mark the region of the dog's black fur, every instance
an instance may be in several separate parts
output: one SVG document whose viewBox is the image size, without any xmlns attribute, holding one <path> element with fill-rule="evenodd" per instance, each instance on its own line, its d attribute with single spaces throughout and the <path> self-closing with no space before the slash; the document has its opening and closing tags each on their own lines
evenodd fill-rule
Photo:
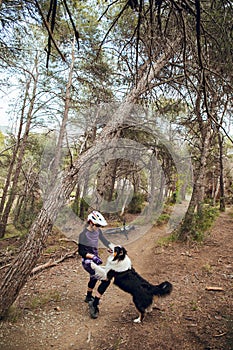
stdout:
<svg viewBox="0 0 233 350">
<path fill-rule="evenodd" d="M 114 284 L 124 291 L 131 294 L 135 305 L 140 314 L 138 319 L 133 321 L 138 323 L 142 321 L 145 315 L 146 311 L 152 310 L 153 298 L 155 296 L 161 297 L 170 294 L 172 290 L 172 284 L 166 281 L 158 285 L 153 285 L 139 275 L 131 266 L 131 262 L 124 247 L 116 246 L 113 253 L 114 258 L 112 259 L 113 265 L 111 265 L 111 262 L 106 264 L 107 272 L 106 270 L 107 279 L 111 279 L 114 278 Z M 126 256 L 130 263 L 129 268 L 123 271 L 119 271 L 114 270 L 114 266 L 119 261 L 119 265 L 123 263 Z M 125 265 L 124 268 L 128 268 Z"/>
</svg>

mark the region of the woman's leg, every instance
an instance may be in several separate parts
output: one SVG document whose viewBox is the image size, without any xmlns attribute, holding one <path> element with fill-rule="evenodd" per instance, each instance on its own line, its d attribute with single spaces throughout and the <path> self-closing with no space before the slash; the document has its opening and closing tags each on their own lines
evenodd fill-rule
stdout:
<svg viewBox="0 0 233 350">
<path fill-rule="evenodd" d="M 87 293 L 84 301 L 88 303 L 88 302 L 93 300 L 95 298 L 92 296 L 92 292 L 97 282 L 97 279 L 95 277 L 95 272 L 91 267 L 90 262 L 91 264 L 91 260 L 90 259 L 86 259 L 82 261 L 82 265 L 85 270 L 89 273 L 90 277 L 87 288 Z"/>
<path fill-rule="evenodd" d="M 109 280 L 104 280 L 103 282 L 102 280 L 97 290 L 94 300 L 89 303 L 90 310 L 90 314 L 92 318 L 96 318 L 98 317 L 99 309 L 98 307 L 100 299 L 108 287 L 111 281 Z"/>
<path fill-rule="evenodd" d="M 90 279 L 88 283 L 87 294 L 85 298 L 85 302 L 89 303 L 87 302 L 94 300 L 94 297 L 92 295 L 93 290 L 97 282 L 97 279 L 94 278 L 94 276 L 90 276 Z"/>
</svg>

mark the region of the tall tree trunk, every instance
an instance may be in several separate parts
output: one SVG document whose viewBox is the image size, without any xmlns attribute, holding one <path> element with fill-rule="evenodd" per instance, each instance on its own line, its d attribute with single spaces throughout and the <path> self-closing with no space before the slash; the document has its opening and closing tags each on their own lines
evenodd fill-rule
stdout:
<svg viewBox="0 0 233 350">
<path fill-rule="evenodd" d="M 153 153 L 151 159 L 150 169 L 152 169 L 152 171 L 150 171 L 150 189 L 149 191 L 150 195 L 149 202 L 147 210 L 147 214 L 148 220 L 149 220 L 152 214 L 157 211 L 156 208 L 159 202 L 162 208 L 163 199 L 164 181 L 163 175 L 158 166 L 158 164 L 155 157 L 156 151 L 157 150 L 153 150 Z M 157 175 L 160 171 L 161 176 L 160 183 L 161 187 L 158 191 L 157 185 L 159 180 Z M 159 197 L 159 200 L 156 198 Z"/>
<path fill-rule="evenodd" d="M 225 205 L 225 197 L 224 178 L 224 173 L 223 154 L 223 137 L 220 132 L 220 130 L 218 130 L 218 134 L 219 150 L 219 166 L 220 172 L 219 176 L 220 192 L 220 211 L 224 212 L 226 208 Z"/>
<path fill-rule="evenodd" d="M 104 165 L 99 172 L 97 176 L 98 181 L 97 182 L 97 191 L 102 198 L 106 201 L 111 202 L 113 197 L 114 188 L 116 179 L 116 174 L 118 163 L 118 159 L 113 159 L 104 164 Z"/>
<path fill-rule="evenodd" d="M 25 224 L 25 220 L 29 217 L 34 213 L 35 197 L 34 190 L 36 185 L 37 179 L 38 174 L 33 173 L 33 167 L 36 165 L 33 162 L 27 172 L 28 173 L 24 172 L 23 171 L 25 180 L 24 181 L 24 188 L 23 192 L 18 195 L 17 201 L 15 205 L 13 219 L 13 224 L 16 228 L 19 223 L 19 225 L 23 225 Z M 28 224 L 30 225 L 32 222 L 32 220 L 29 220 Z"/>
<path fill-rule="evenodd" d="M 83 221 L 85 217 L 86 204 L 85 199 L 85 198 L 88 192 L 89 177 L 90 171 L 90 165 L 88 164 L 85 169 L 85 179 L 84 179 L 81 193 L 80 197 L 79 212 L 79 216 Z"/>
<path fill-rule="evenodd" d="M 19 222 L 19 218 L 22 211 L 22 208 L 25 200 L 24 195 L 24 194 L 18 196 L 17 201 L 15 206 L 14 215 L 13 225 L 16 227 Z"/>
<path fill-rule="evenodd" d="M 213 200 L 213 206 L 217 205 L 216 204 L 217 198 L 219 194 L 220 186 L 220 182 L 218 177 L 217 179 L 213 179 L 213 192 L 212 196 Z"/>
<path fill-rule="evenodd" d="M 80 185 L 78 184 L 75 190 L 75 196 L 74 200 L 72 204 L 72 209 L 77 216 L 79 216 L 80 208 Z"/>
<path fill-rule="evenodd" d="M 54 188 L 49 194 L 40 212 L 31 227 L 24 245 L 16 258 L 5 273 L 2 279 L 0 287 L 0 317 L 3 317 L 17 297 L 20 290 L 24 285 L 33 268 L 36 264 L 43 248 L 45 242 L 51 230 L 59 210 L 69 197 L 71 192 L 77 183 L 81 174 L 81 170 L 90 159 L 95 157 L 96 152 L 99 148 L 102 150 L 111 147 L 112 142 L 118 133 L 119 127 L 122 126 L 132 107 L 132 103 L 136 103 L 139 96 L 149 88 L 150 81 L 155 78 L 173 54 L 174 49 L 174 45 L 170 45 L 152 68 L 151 66 L 151 60 L 148 60 L 148 66 L 143 68 L 141 78 L 138 84 L 128 95 L 122 104 L 118 109 L 102 132 L 99 138 L 95 140 L 94 145 L 81 155 L 74 163 L 72 168 L 66 171 L 60 183 L 55 184 Z"/>
<path fill-rule="evenodd" d="M 21 169 L 24 155 L 28 138 L 32 120 L 33 115 L 33 111 L 36 95 L 37 86 L 38 82 L 38 76 L 39 76 L 37 64 L 37 59 L 36 57 L 35 65 L 35 69 L 36 73 L 33 77 L 33 87 L 32 96 L 29 107 L 24 134 L 19 146 L 18 153 L 17 162 L 15 166 L 15 170 L 8 200 L 6 204 L 1 218 L 0 231 L 0 236 L 4 236 L 6 229 L 6 227 L 12 206 L 15 198 L 16 190 Z"/>
<path fill-rule="evenodd" d="M 65 96 L 65 101 L 64 112 L 61 125 L 59 132 L 58 140 L 56 146 L 56 152 L 53 163 L 52 167 L 51 174 L 52 183 L 54 183 L 54 178 L 55 180 L 58 174 L 62 151 L 63 144 L 66 133 L 66 128 L 68 120 L 70 106 L 71 94 L 72 80 L 74 67 L 75 57 L 74 53 L 75 45 L 75 38 L 74 38 L 72 47 L 72 51 L 71 64 L 70 64 L 68 80 L 66 87 Z"/>
<path fill-rule="evenodd" d="M 200 164 L 198 169 L 196 172 L 194 183 L 193 190 L 190 202 L 186 213 L 183 221 L 179 229 L 178 235 L 178 239 L 184 241 L 194 234 L 193 233 L 192 229 L 194 225 L 194 215 L 195 211 L 199 212 L 201 215 L 204 196 L 205 188 L 205 183 L 206 163 L 208 155 L 211 136 L 211 128 L 209 123 L 207 124 L 205 135 L 202 141 L 202 145 L 200 157 Z"/>
<path fill-rule="evenodd" d="M 5 234 L 6 226 L 4 223 L 3 218 L 4 209 L 6 204 L 6 201 L 10 186 L 12 178 L 13 170 L 14 170 L 18 152 L 20 147 L 22 130 L 23 126 L 26 105 L 27 103 L 30 85 L 31 80 L 29 78 L 26 84 L 25 92 L 21 112 L 19 123 L 19 127 L 17 135 L 16 143 L 14 148 L 10 164 L 8 170 L 6 181 L 4 186 L 0 204 L 0 238 L 3 238 Z"/>
</svg>

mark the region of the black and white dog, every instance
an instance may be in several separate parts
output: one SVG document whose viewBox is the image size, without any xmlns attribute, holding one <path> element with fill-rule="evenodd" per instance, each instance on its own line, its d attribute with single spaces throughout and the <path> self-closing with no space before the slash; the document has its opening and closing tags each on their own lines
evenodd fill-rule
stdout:
<svg viewBox="0 0 233 350">
<path fill-rule="evenodd" d="M 165 296 L 169 294 L 172 290 L 172 284 L 166 281 L 158 285 L 153 285 L 139 275 L 134 269 L 131 264 L 131 261 L 127 254 L 126 248 L 119 246 L 115 246 L 112 254 L 108 258 L 105 266 L 99 266 L 92 262 L 91 266 L 95 271 L 98 278 L 102 280 L 110 280 L 114 277 L 114 284 L 124 291 L 132 295 L 134 304 L 139 312 L 139 317 L 133 321 L 136 323 L 140 323 L 143 319 L 146 312 L 152 312 L 153 296 Z"/>
</svg>

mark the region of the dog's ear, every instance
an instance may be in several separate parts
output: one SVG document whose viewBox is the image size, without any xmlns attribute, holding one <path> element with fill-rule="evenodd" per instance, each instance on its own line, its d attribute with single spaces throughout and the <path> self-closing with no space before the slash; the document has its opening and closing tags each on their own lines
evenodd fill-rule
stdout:
<svg viewBox="0 0 233 350">
<path fill-rule="evenodd" d="M 120 247 L 120 250 L 118 255 L 121 256 L 121 257 L 126 255 L 127 253 L 126 249 L 124 247 Z"/>
<path fill-rule="evenodd" d="M 126 255 L 127 254 L 127 250 L 123 247 L 122 248 L 123 254 Z"/>
</svg>

